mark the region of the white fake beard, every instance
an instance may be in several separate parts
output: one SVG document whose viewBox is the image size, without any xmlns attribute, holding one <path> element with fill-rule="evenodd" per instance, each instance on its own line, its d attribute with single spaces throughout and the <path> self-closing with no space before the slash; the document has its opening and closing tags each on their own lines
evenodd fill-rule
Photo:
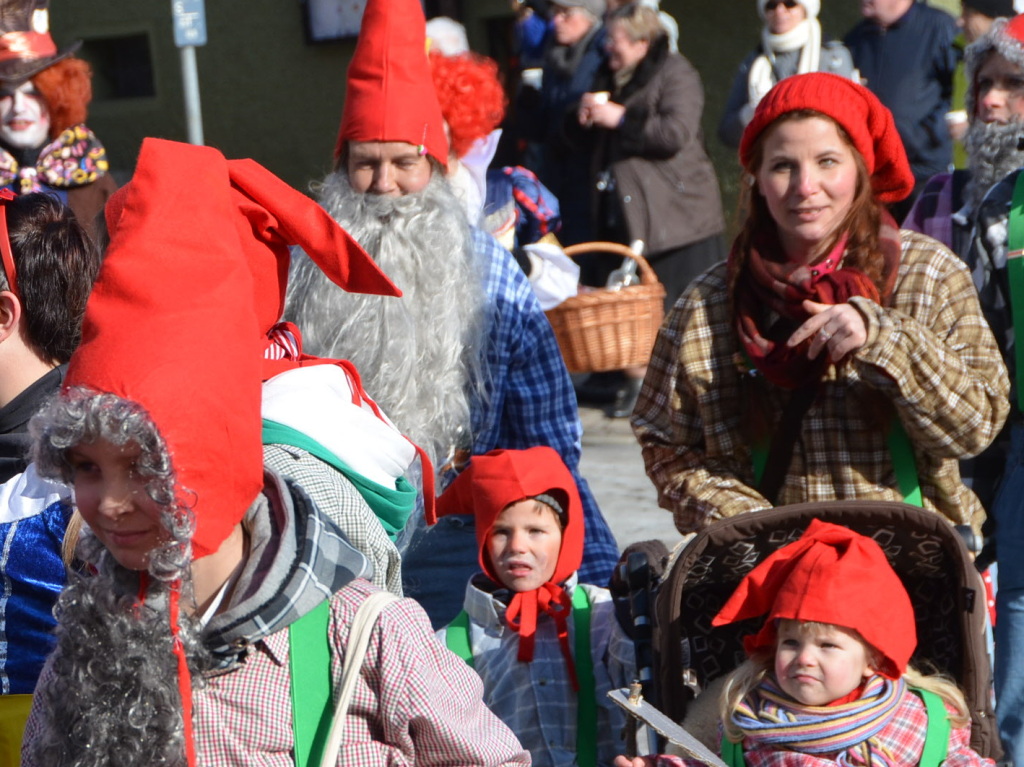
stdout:
<svg viewBox="0 0 1024 767">
<path fill-rule="evenodd" d="M 285 313 L 302 331 L 305 350 L 312 355 L 352 360 L 361 374 L 366 391 L 405 435 L 424 448 L 438 469 L 451 458 L 455 450 L 472 446 L 470 401 L 476 391 L 482 391 L 483 319 L 485 266 L 478 263 L 463 207 L 437 171 L 424 190 L 397 198 L 354 192 L 344 170 L 330 174 L 317 188 L 321 204 L 366 250 L 403 293 L 402 299 L 349 293 L 333 284 L 303 251 L 293 253 Z"/>
<path fill-rule="evenodd" d="M 964 201 L 970 204 L 970 210 L 975 210 L 991 187 L 1012 171 L 1024 165 L 1024 151 L 1018 149 L 1018 143 L 1024 134 L 1024 124 L 1016 119 L 1007 124 L 987 123 L 977 120 L 971 125 L 964 142 L 968 154 L 971 176 L 964 190 Z"/>
</svg>

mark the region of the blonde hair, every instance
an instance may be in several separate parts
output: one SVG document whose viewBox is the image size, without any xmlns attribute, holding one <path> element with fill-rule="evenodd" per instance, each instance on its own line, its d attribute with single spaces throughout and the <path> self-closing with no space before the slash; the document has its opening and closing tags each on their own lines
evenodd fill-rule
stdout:
<svg viewBox="0 0 1024 767">
<path fill-rule="evenodd" d="M 609 28 L 614 24 L 622 28 L 631 42 L 637 43 L 642 41 L 651 42 L 666 35 L 657 12 L 648 7 L 642 6 L 637 3 L 631 3 L 617 9 L 608 15 L 606 24 Z"/>
<path fill-rule="evenodd" d="M 743 740 L 744 734 L 733 721 L 733 714 L 746 696 L 759 686 L 774 666 L 774 651 L 765 650 L 757 653 L 744 662 L 728 675 L 719 700 L 719 712 L 725 736 L 732 742 L 737 743 Z M 955 712 L 950 718 L 951 727 L 958 728 L 967 725 L 970 721 L 969 710 L 963 693 L 953 680 L 941 674 L 925 674 L 909 664 L 903 674 L 903 679 L 909 686 L 931 692 L 939 696 L 946 705 L 953 708 Z M 800 622 L 799 631 L 802 636 L 819 634 L 826 631 L 842 627 L 816 622 Z M 869 665 L 876 669 L 881 663 L 881 654 L 855 631 L 845 629 L 863 644 L 867 652 Z"/>
</svg>

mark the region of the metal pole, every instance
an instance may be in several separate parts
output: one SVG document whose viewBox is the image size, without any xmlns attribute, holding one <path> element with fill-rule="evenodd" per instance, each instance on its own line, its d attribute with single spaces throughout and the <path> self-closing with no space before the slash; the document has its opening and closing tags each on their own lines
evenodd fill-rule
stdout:
<svg viewBox="0 0 1024 767">
<path fill-rule="evenodd" d="M 180 52 L 188 136 L 189 143 L 196 145 L 203 145 L 204 143 L 198 74 L 195 52 L 195 46 L 182 46 Z"/>
</svg>

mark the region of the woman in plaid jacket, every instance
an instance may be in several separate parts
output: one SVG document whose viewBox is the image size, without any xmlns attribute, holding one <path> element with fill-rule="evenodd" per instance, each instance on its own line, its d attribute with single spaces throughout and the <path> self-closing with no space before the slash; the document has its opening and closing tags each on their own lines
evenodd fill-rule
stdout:
<svg viewBox="0 0 1024 767">
<path fill-rule="evenodd" d="M 899 228 L 884 206 L 907 197 L 914 181 L 890 112 L 866 88 L 833 74 L 814 73 L 784 79 L 761 101 L 743 137 L 739 155 L 744 169 L 746 220 L 727 261 L 699 277 L 669 315 L 659 335 L 632 423 L 662 506 L 673 511 L 679 531 L 691 532 L 718 518 L 789 503 L 859 498 L 900 500 L 918 483 L 922 503 L 956 523 L 980 528 L 985 512 L 959 476 L 958 459 L 981 452 L 997 434 L 1007 415 L 1008 378 L 1001 356 L 982 314 L 969 273 L 958 258 L 935 240 Z"/>
</svg>

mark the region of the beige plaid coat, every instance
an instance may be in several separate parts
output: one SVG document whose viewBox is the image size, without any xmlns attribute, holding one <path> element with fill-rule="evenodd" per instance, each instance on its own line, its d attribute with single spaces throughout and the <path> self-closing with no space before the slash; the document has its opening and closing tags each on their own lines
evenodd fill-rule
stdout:
<svg viewBox="0 0 1024 767">
<path fill-rule="evenodd" d="M 975 495 L 961 483 L 957 460 L 981 452 L 996 437 L 1008 414 L 1009 379 L 994 338 L 982 316 L 970 274 L 958 258 L 938 242 L 914 232 L 901 231 L 902 259 L 890 308 L 860 297 L 851 301 L 865 318 L 868 336 L 864 346 L 839 366 L 831 366 L 805 418 L 778 504 L 849 499 L 902 500 L 886 439 L 897 416 L 912 444 L 924 504 L 956 523 L 980 527 L 985 514 Z M 716 519 L 771 506 L 754 487 L 751 443 L 769 441 L 790 394 L 751 372 L 740 349 L 729 307 L 724 263 L 698 277 L 668 316 L 660 332 L 632 422 L 661 505 L 673 512 L 676 528 L 685 533 L 699 529 Z M 753 422 L 762 421 L 761 435 L 754 434 Z"/>
</svg>

